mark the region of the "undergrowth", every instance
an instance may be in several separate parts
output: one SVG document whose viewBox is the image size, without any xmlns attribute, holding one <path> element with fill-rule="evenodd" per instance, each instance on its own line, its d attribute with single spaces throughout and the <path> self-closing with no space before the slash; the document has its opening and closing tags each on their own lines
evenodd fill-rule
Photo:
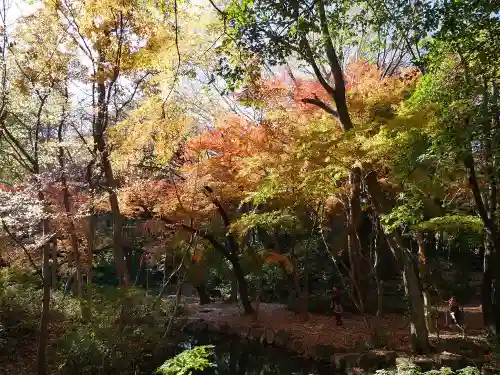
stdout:
<svg viewBox="0 0 500 375">
<path fill-rule="evenodd" d="M 119 290 L 114 287 L 94 287 L 89 291 L 92 296 L 90 321 L 84 322 L 81 318 L 80 301 L 63 295 L 60 291 L 54 290 L 51 298 L 49 336 L 51 336 L 48 354 L 49 365 L 63 375 L 92 374 L 132 374 L 146 366 L 152 370 L 163 362 L 171 342 L 164 337 L 165 329 L 171 316 L 172 308 L 164 299 L 155 303 L 155 297 L 147 295 L 144 290 L 131 288 Z M 24 275 L 12 269 L 2 269 L 0 273 L 0 356 L 5 358 L 22 353 L 24 343 L 37 339 L 40 313 L 41 289 L 38 277 Z"/>
</svg>

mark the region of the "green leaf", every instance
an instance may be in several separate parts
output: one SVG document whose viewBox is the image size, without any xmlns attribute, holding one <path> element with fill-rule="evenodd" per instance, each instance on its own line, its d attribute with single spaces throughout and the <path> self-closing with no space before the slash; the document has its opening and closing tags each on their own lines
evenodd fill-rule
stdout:
<svg viewBox="0 0 500 375">
<path fill-rule="evenodd" d="M 212 353 L 213 345 L 207 345 L 205 346 L 199 346 L 192 349 L 186 350 L 172 358 L 169 359 L 155 371 L 156 374 L 167 375 L 191 375 L 194 370 L 203 370 L 210 367 L 216 367 L 208 358 Z"/>
</svg>

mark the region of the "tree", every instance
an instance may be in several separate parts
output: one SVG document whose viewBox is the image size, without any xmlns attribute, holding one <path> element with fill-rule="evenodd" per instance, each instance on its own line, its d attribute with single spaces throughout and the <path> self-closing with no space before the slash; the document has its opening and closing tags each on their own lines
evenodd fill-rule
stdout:
<svg viewBox="0 0 500 375">
<path fill-rule="evenodd" d="M 222 18 L 227 19 L 230 28 L 228 44 L 234 41 L 242 49 L 248 52 L 259 53 L 262 58 L 272 64 L 283 63 L 288 56 L 293 55 L 306 63 L 312 68 L 315 77 L 327 93 L 335 108 L 328 102 L 322 100 L 317 96 L 302 98 L 304 102 L 317 106 L 337 119 L 342 130 L 348 136 L 360 130 L 354 129 L 346 98 L 346 84 L 338 50 L 335 47 L 334 40 L 341 35 L 339 17 L 352 11 L 350 3 L 325 2 L 318 0 L 313 2 L 292 2 L 285 4 L 277 4 L 265 1 L 250 3 L 233 2 L 226 10 L 219 10 Z M 420 352 L 427 352 L 429 348 L 424 312 L 418 279 L 411 261 L 411 253 L 405 248 L 395 231 L 388 234 L 388 242 L 395 255 L 403 259 L 405 284 L 410 303 L 411 327 L 414 349 Z M 349 248 L 353 264 L 357 264 L 362 253 L 360 236 L 357 230 L 361 216 L 360 207 L 361 180 L 363 176 L 373 176 L 372 165 L 366 166 L 363 175 L 360 166 L 350 164 L 349 181 L 351 189 L 348 208 Z M 367 189 L 376 212 L 380 215 L 391 210 L 380 195 L 382 192 L 377 185 L 377 179 L 370 178 L 366 183 Z M 223 60 L 223 72 L 232 80 L 241 69 L 230 70 L 227 60 Z M 325 61 L 328 70 L 326 76 L 321 66 L 321 61 Z M 313 34 L 319 36 L 316 43 L 311 42 Z"/>
</svg>

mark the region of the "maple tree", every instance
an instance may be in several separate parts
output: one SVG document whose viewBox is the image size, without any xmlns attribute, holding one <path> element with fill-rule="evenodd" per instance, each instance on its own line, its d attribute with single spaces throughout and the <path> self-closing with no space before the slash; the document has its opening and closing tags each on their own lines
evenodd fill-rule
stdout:
<svg viewBox="0 0 500 375">
<path fill-rule="evenodd" d="M 392 309 L 384 290 L 387 271 L 402 278 L 414 352 L 430 352 L 429 334 L 436 330 L 431 317 L 436 299 L 442 299 L 435 280 L 447 247 L 447 262 L 460 273 L 473 269 L 457 258 L 482 262 L 481 298 L 484 323 L 490 333 L 498 338 L 500 293 L 498 189 L 499 120 L 498 115 L 498 11 L 487 1 L 347 1 L 319 0 L 274 2 L 269 0 L 212 2 L 111 0 L 40 1 L 35 11 L 8 26 L 6 2 L 1 12 L 0 174 L 1 264 L 24 268 L 40 277 L 42 295 L 37 372 L 48 374 L 46 351 L 51 303 L 63 281 L 79 303 L 78 317 L 93 325 L 93 271 L 115 277 L 124 293 L 145 286 L 147 293 L 158 292 L 155 307 L 176 281 L 175 316 L 183 284 L 193 283 L 202 304 L 210 301 L 211 283 L 230 284 L 232 301 L 239 299 L 246 313 L 256 313 L 270 283 L 280 283 L 279 302 L 286 301 L 306 320 L 317 296 L 327 300 L 331 282 L 341 284 L 354 310 L 364 314 Z M 118 325 L 122 330 L 130 304 L 124 300 L 119 310 Z"/>
</svg>

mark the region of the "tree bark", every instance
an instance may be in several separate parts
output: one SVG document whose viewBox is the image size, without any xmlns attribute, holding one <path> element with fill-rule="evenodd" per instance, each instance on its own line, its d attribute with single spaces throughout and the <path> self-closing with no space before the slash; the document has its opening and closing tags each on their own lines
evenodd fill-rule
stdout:
<svg viewBox="0 0 500 375">
<path fill-rule="evenodd" d="M 231 276 L 231 280 L 230 301 L 233 302 L 237 302 L 238 298 L 238 282 L 236 278 L 233 273 Z"/>
<path fill-rule="evenodd" d="M 51 288 L 50 275 L 50 266 L 49 261 L 51 254 L 50 242 L 48 242 L 42 246 L 42 264 L 43 286 L 43 290 L 41 314 L 39 325 L 39 341 L 37 353 L 37 375 L 47 375 L 47 364 L 46 353 L 48 330 L 50 299 Z M 42 223 L 44 237 L 50 233 L 50 226 L 49 219 L 45 218 Z M 38 195 L 38 199 L 45 204 L 44 201 L 44 194 L 40 191 Z"/>
<path fill-rule="evenodd" d="M 405 293 L 408 300 L 410 315 L 410 327 L 412 342 L 412 347 L 415 353 L 427 353 L 430 349 L 424 309 L 419 279 L 417 275 L 410 251 L 404 247 L 403 242 L 396 230 L 386 234 L 386 239 L 398 263 L 402 268 L 403 278 L 405 286 Z M 378 215 L 390 212 L 391 208 L 385 197 L 383 192 L 377 180 L 376 171 L 371 171 L 365 178 L 366 186 L 372 200 L 373 205 Z"/>
<path fill-rule="evenodd" d="M 208 294 L 206 289 L 206 285 L 202 282 L 200 282 L 195 288 L 199 296 L 200 304 L 201 305 L 209 304 L 210 302 L 210 298 Z"/>
<path fill-rule="evenodd" d="M 54 237 L 50 244 L 51 248 L 51 262 L 50 266 L 51 276 L 51 286 L 53 290 L 57 289 L 57 238 Z"/>
<path fill-rule="evenodd" d="M 245 314 L 251 314 L 255 312 L 250 302 L 249 294 L 248 289 L 248 285 L 242 268 L 241 267 L 239 260 L 236 256 L 231 256 L 229 260 L 233 268 L 234 274 L 238 282 L 238 288 L 240 296 L 241 301 L 244 309 Z"/>
<path fill-rule="evenodd" d="M 43 246 L 43 271 L 44 275 L 43 280 L 43 291 L 41 315 L 39 326 L 39 342 L 37 354 L 37 375 L 47 375 L 47 366 L 46 353 L 48 328 L 50 297 L 50 286 L 49 268 L 50 246 L 51 245 L 47 244 Z"/>
<path fill-rule="evenodd" d="M 380 244 L 380 232 L 381 230 L 379 220 L 378 218 L 374 218 L 372 223 L 375 233 L 375 238 L 373 243 L 374 251 L 374 261 L 373 268 L 374 276 L 377 288 L 377 309 L 376 316 L 383 316 L 384 287 L 383 281 L 381 277 L 380 266 L 381 256 L 379 244 Z"/>
<path fill-rule="evenodd" d="M 357 300 L 357 305 L 361 314 L 363 314 L 365 309 L 365 297 L 364 292 L 366 289 L 366 281 L 367 281 L 363 275 L 369 274 L 369 269 L 361 270 L 363 261 L 361 243 L 359 235 L 359 228 L 361 220 L 361 200 L 360 202 L 361 189 L 360 168 L 356 167 L 349 173 L 349 182 L 351 186 L 351 190 L 349 200 L 349 214 L 348 223 L 349 227 L 348 240 L 348 244 L 349 260 L 351 272 L 351 278 L 353 285 L 353 296 L 356 296 Z"/>
<path fill-rule="evenodd" d="M 83 299 L 83 277 L 79 251 L 78 240 L 71 207 L 71 197 L 67 181 L 65 166 L 65 152 L 62 146 L 63 139 L 62 135 L 65 118 L 65 107 L 64 107 L 58 130 L 59 151 L 58 156 L 59 166 L 61 170 L 61 174 L 60 178 L 63 190 L 63 200 L 70 239 L 74 262 L 76 270 L 76 287 L 77 297 L 80 303 L 80 307 L 83 320 L 89 319 L 90 314 L 85 305 Z M 68 93 L 66 89 L 66 101 L 68 97 Z"/>
<path fill-rule="evenodd" d="M 416 236 L 416 240 L 419 247 L 419 273 L 421 282 L 422 290 L 422 295 L 424 306 L 424 311 L 426 320 L 426 324 L 428 332 L 433 333 L 435 332 L 433 314 L 432 310 L 433 310 L 427 286 L 428 281 L 425 252 L 425 242 L 423 234 L 417 231 Z"/>
<path fill-rule="evenodd" d="M 113 221 L 113 253 L 118 277 L 120 285 L 125 286 L 130 285 L 130 275 L 127 268 L 123 246 L 123 218 L 120 211 L 117 193 L 117 186 L 109 157 L 109 151 L 105 139 L 105 131 L 107 127 L 107 115 L 106 90 L 104 78 L 104 61 L 98 62 L 98 75 L 100 76 L 97 83 L 97 92 L 98 96 L 97 109 L 97 114 L 93 136 L 94 140 L 100 159 L 100 163 L 103 170 L 108 193 L 108 197 Z M 102 55 L 98 59 L 103 60 Z"/>
<path fill-rule="evenodd" d="M 500 292 L 496 286 L 500 285 L 499 283 L 500 275 L 500 267 L 495 267 L 494 262 L 499 262 L 494 259 L 500 255 L 500 241 L 496 224 L 496 219 L 493 210 L 489 213 L 481 195 L 481 191 L 475 170 L 475 163 L 472 154 L 470 153 L 465 156 L 463 161 L 466 168 L 469 187 L 472 191 L 476 207 L 484 225 L 485 235 L 485 246 L 483 264 L 483 277 L 482 281 L 481 294 L 484 323 L 492 335 L 498 336 L 500 333 L 500 299 L 499 301 Z M 496 209 L 496 192 L 494 197 L 491 198 L 495 205 L 490 204 L 490 208 Z M 495 279 L 495 293 L 492 293 L 492 287 L 493 279 Z"/>
</svg>

